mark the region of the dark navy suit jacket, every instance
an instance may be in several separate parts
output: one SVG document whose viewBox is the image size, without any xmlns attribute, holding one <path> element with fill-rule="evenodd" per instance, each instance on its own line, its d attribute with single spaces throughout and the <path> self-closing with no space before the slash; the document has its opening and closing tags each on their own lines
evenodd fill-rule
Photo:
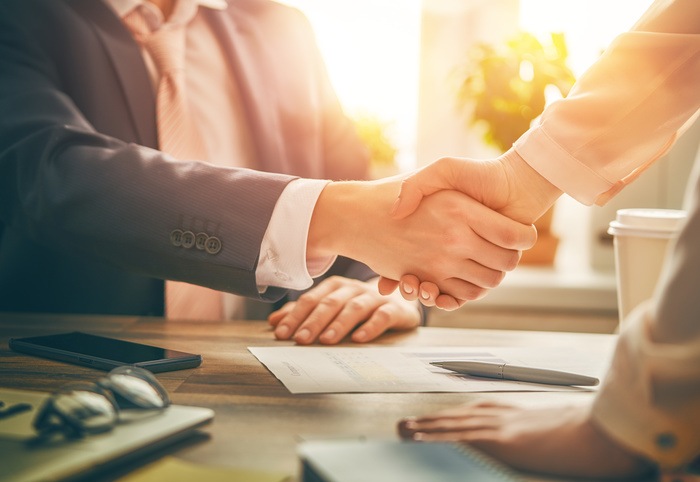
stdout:
<svg viewBox="0 0 700 482">
<path fill-rule="evenodd" d="M 199 163 L 176 162 L 157 151 L 154 93 L 137 45 L 112 10 L 99 0 L 3 0 L 0 4 L 0 311 L 163 315 L 163 279 L 178 279 L 269 301 L 279 300 L 288 292 L 273 288 L 259 296 L 254 278 L 260 244 L 279 194 L 295 176 L 335 179 L 362 179 L 367 171 L 367 156 L 331 87 L 307 21 L 297 10 L 265 0 L 235 0 L 226 11 L 204 11 L 230 61 L 231 74 L 237 77 L 260 164 L 259 171 L 216 167 Z M 204 231 L 222 241 L 217 253 L 174 246 L 170 237 L 174 229 Z M 366 266 L 340 258 L 332 272 L 365 279 L 374 275 Z"/>
</svg>

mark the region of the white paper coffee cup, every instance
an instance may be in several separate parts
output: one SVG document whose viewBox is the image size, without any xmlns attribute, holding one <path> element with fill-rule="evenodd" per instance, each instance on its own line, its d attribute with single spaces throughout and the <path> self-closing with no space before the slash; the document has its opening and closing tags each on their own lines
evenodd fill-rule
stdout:
<svg viewBox="0 0 700 482">
<path fill-rule="evenodd" d="M 659 209 L 643 209 L 623 209 L 617 211 L 616 219 L 610 223 L 608 233 L 613 235 L 615 259 L 619 319 L 621 324 L 628 314 L 638 305 L 651 297 L 658 281 L 667 253 L 671 241 L 677 237 L 686 217 L 686 212 L 681 210 Z"/>
</svg>

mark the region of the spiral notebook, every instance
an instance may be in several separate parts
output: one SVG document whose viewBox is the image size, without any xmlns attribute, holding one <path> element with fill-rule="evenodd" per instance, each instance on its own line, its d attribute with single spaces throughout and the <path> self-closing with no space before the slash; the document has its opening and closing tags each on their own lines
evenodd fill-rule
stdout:
<svg viewBox="0 0 700 482">
<path fill-rule="evenodd" d="M 396 440 L 329 440 L 304 442 L 299 445 L 298 452 L 301 462 L 301 482 L 463 482 L 467 481 L 492 482 L 517 481 L 521 480 L 512 470 L 475 450 L 457 444 L 404 442 Z"/>
</svg>

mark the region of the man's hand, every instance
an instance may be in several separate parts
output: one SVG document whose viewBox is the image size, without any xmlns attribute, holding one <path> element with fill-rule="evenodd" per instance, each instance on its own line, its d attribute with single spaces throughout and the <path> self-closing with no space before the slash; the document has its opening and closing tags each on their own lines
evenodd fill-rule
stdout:
<svg viewBox="0 0 700 482">
<path fill-rule="evenodd" d="M 351 341 L 361 343 L 373 340 L 388 330 L 408 330 L 419 326 L 421 317 L 417 303 L 406 301 L 397 294 L 390 296 L 382 296 L 377 291 L 376 280 L 366 282 L 337 276 L 333 276 L 321 282 L 317 286 L 303 294 L 297 301 L 287 303 L 268 317 L 269 323 L 275 328 L 274 332 L 277 339 L 283 340 L 292 339 L 303 345 L 310 344 L 317 340 L 324 344 L 334 344 L 340 342 L 351 332 Z"/>
<path fill-rule="evenodd" d="M 515 268 L 520 258 L 520 250 L 530 248 L 537 238 L 534 227 L 522 224 L 498 213 L 462 193 L 444 190 L 425 197 L 413 214 L 402 219 L 394 219 L 389 214 L 400 188 L 401 176 L 372 182 L 350 182 L 330 183 L 320 195 L 311 221 L 307 249 L 307 258 L 340 254 L 363 262 L 376 272 L 388 278 L 397 279 L 405 273 L 413 273 L 422 280 L 429 281 L 461 300 L 478 299 L 502 281 L 505 272 Z"/>
</svg>

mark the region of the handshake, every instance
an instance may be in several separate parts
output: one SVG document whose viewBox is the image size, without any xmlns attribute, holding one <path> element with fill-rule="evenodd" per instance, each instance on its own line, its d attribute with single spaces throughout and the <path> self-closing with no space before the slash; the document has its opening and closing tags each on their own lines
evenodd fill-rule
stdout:
<svg viewBox="0 0 700 482">
<path fill-rule="evenodd" d="M 453 158 L 443 158 L 416 172 L 370 182 L 335 182 L 328 185 L 318 199 L 310 225 L 307 252 L 309 258 L 338 254 L 363 262 L 380 275 L 379 289 L 382 294 L 389 294 L 399 288 L 404 298 L 448 310 L 456 309 L 467 301 L 482 298 L 490 289 L 499 285 L 506 273 L 517 267 L 522 251 L 531 248 L 537 239 L 537 233 L 532 223 L 546 211 L 562 193 L 523 160 L 513 149 L 496 159 L 484 161 Z"/>
</svg>

